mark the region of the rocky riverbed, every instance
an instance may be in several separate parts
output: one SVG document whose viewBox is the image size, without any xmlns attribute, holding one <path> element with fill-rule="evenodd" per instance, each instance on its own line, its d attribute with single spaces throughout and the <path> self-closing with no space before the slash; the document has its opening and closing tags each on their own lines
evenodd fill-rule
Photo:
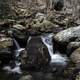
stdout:
<svg viewBox="0 0 80 80">
<path fill-rule="evenodd" d="M 61 0 L 58 0 L 56 3 L 55 0 L 53 1 L 54 6 L 50 3 L 52 5 L 47 4 L 46 6 L 44 2 L 45 1 L 40 0 L 36 3 L 31 3 L 28 1 L 30 4 L 28 4 L 26 3 L 28 6 L 25 5 L 25 0 L 24 2 L 16 1 L 13 6 L 11 1 L 9 4 L 8 2 L 4 5 L 7 5 L 7 8 L 10 8 L 11 6 L 10 13 L 5 13 L 5 11 L 1 14 L 0 15 L 2 15 L 0 18 L 0 80 L 80 80 L 80 24 L 79 22 L 80 20 L 77 18 L 79 15 L 76 17 L 74 13 L 73 15 L 73 10 L 71 6 L 69 7 L 68 5 L 64 4 L 66 2 L 58 2 Z M 2 11 L 2 8 L 0 8 L 1 9 L 0 11 Z M 2 5 L 4 6 L 3 2 Z M 7 16 L 4 15 L 6 14 Z M 47 5 L 47 9 L 46 7 Z"/>
</svg>

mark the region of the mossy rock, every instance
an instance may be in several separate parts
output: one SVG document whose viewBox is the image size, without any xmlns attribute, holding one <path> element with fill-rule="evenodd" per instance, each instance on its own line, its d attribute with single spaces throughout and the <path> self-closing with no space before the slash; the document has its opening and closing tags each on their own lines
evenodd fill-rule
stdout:
<svg viewBox="0 0 80 80">
<path fill-rule="evenodd" d="M 43 20 L 43 22 L 37 22 L 37 23 L 32 25 L 31 28 L 31 30 L 34 30 L 36 32 L 53 32 L 55 28 L 58 28 L 59 26 L 55 24 L 54 24 L 47 20 Z"/>
</svg>

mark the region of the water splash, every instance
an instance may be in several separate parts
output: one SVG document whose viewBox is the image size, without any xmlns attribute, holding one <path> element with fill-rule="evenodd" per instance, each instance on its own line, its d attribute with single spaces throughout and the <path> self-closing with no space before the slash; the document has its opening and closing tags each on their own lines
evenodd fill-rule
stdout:
<svg viewBox="0 0 80 80">
<path fill-rule="evenodd" d="M 53 33 L 50 34 L 46 34 L 42 36 L 41 37 L 43 43 L 47 46 L 49 53 L 52 59 L 53 53 L 53 46 L 52 41 Z"/>
<path fill-rule="evenodd" d="M 20 68 L 21 62 L 19 61 L 20 57 L 21 50 L 22 51 L 26 48 L 21 48 L 18 43 L 14 38 L 13 40 L 14 42 L 16 47 L 15 54 L 15 59 L 16 57 L 15 63 L 15 67 L 13 68 L 10 67 L 12 66 L 4 66 L 3 69 L 4 70 L 8 71 L 10 74 L 11 72 L 21 74 L 22 73 Z"/>
<path fill-rule="evenodd" d="M 58 52 L 54 53 L 54 49 L 52 41 L 53 35 L 53 33 L 49 33 L 51 34 L 45 34 L 41 36 L 42 42 L 47 46 L 49 53 L 49 54 L 51 58 L 50 64 L 60 65 L 65 66 L 67 65 L 67 62 L 68 58 L 67 57 L 62 55 Z"/>
<path fill-rule="evenodd" d="M 47 33 L 45 34 L 40 36 L 42 41 L 45 45 L 47 48 L 49 52 L 50 58 L 51 56 L 50 65 L 52 65 L 52 67 L 55 67 L 53 65 L 61 65 L 63 67 L 67 65 L 67 60 L 68 60 L 66 56 L 62 55 L 58 52 L 54 53 L 54 49 L 52 40 L 54 35 L 52 34 L 54 33 Z M 14 38 L 13 40 L 14 42 L 16 47 L 15 54 L 16 59 L 15 60 L 15 66 L 16 67 L 12 68 L 9 66 L 5 66 L 3 69 L 8 71 L 11 72 L 17 73 L 21 74 L 22 73 L 20 68 L 21 62 L 19 61 L 20 57 L 20 54 L 22 50 L 23 52 L 24 48 L 21 48 L 18 43 Z M 27 43 L 29 43 L 29 41 L 30 41 L 32 37 L 30 36 L 28 39 Z"/>
<path fill-rule="evenodd" d="M 20 67 L 16 67 L 12 69 L 11 66 L 5 66 L 4 65 L 3 70 L 7 71 L 7 73 L 16 73 L 21 74 L 22 73 Z"/>
<path fill-rule="evenodd" d="M 14 42 L 16 47 L 15 54 L 16 57 L 19 57 L 20 53 L 20 52 L 24 50 L 24 48 L 21 48 L 18 43 L 14 38 L 13 40 Z"/>
</svg>

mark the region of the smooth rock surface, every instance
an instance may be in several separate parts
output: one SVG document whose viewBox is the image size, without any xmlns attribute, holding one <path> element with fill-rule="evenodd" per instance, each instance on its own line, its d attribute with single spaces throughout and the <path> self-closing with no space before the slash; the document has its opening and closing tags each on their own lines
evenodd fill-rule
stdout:
<svg viewBox="0 0 80 80">
<path fill-rule="evenodd" d="M 56 34 L 54 38 L 57 42 L 63 44 L 63 45 L 72 41 L 79 41 L 80 39 L 80 26 L 76 26 L 78 27 L 72 27 L 62 31 Z"/>
<path fill-rule="evenodd" d="M 70 42 L 67 47 L 66 53 L 67 52 L 69 54 L 70 54 L 76 49 L 80 47 L 80 42 Z"/>
<path fill-rule="evenodd" d="M 80 63 L 80 48 L 77 49 L 72 53 L 70 57 L 73 63 L 77 64 Z"/>
</svg>

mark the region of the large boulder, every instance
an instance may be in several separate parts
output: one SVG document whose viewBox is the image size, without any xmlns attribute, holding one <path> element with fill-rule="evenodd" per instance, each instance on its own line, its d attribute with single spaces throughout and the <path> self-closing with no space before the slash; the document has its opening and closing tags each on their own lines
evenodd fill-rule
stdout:
<svg viewBox="0 0 80 80">
<path fill-rule="evenodd" d="M 80 67 L 80 48 L 77 49 L 72 53 L 70 57 L 73 63 L 78 64 L 79 64 Z"/>
<path fill-rule="evenodd" d="M 22 63 L 22 69 L 33 70 L 37 69 L 35 70 L 40 69 L 42 69 L 40 68 L 48 64 L 49 58 L 48 50 L 46 46 L 45 46 L 41 40 L 40 36 L 30 36 L 27 43 L 27 44 L 26 48 L 27 54 L 26 58 L 24 55 L 26 54 L 23 54 L 24 58 L 23 56 Z"/>
<path fill-rule="evenodd" d="M 63 45 L 73 41 L 79 41 L 80 39 L 80 26 L 76 26 L 78 27 L 72 27 L 62 31 L 56 34 L 54 38 L 58 43 L 63 44 Z"/>
<path fill-rule="evenodd" d="M 75 64 L 75 68 L 73 70 L 71 75 L 71 79 L 80 80 L 80 47 L 74 51 L 71 55 L 70 57 L 71 61 Z M 74 76 L 75 76 L 75 77 L 74 78 Z"/>
<path fill-rule="evenodd" d="M 80 47 L 80 42 L 70 42 L 67 47 L 67 53 L 70 54 L 76 49 Z"/>
<path fill-rule="evenodd" d="M 41 33 L 45 33 L 45 32 L 56 32 L 59 27 L 59 26 L 50 22 L 50 21 L 47 20 L 42 20 L 42 21 L 39 19 L 39 21 L 38 20 L 36 21 L 36 19 L 34 20 L 35 24 L 32 24 L 28 30 L 30 34 L 34 35 L 33 34 L 41 34 Z M 41 22 L 40 21 L 41 21 Z"/>
</svg>

